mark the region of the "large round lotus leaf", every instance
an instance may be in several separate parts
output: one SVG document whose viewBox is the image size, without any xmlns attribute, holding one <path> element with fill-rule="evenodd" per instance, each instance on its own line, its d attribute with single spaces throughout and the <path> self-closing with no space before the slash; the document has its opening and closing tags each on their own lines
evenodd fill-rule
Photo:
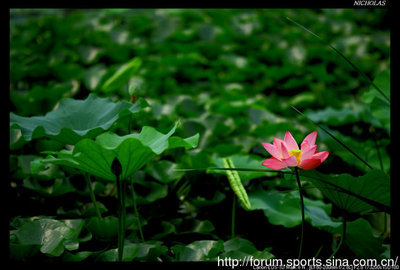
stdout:
<svg viewBox="0 0 400 270">
<path fill-rule="evenodd" d="M 109 98 L 101 98 L 91 93 L 85 100 L 75 100 L 70 98 L 62 99 L 57 109 L 48 113 L 44 116 L 22 117 L 10 112 L 10 129 L 20 129 L 23 138 L 27 141 L 37 138 L 48 137 L 64 143 L 73 145 L 84 138 L 93 138 L 110 128 L 112 124 L 119 119 L 132 113 L 136 113 L 147 104 L 143 99 L 134 104 L 124 101 L 115 103 Z"/>
<path fill-rule="evenodd" d="M 111 170 L 111 166 L 115 158 L 117 157 L 122 167 L 121 179 L 124 179 L 137 171 L 157 155 L 168 149 L 183 147 L 187 149 L 197 147 L 199 136 L 198 134 L 185 139 L 178 137 L 171 137 L 176 130 L 177 124 L 166 134 L 162 134 L 152 127 L 143 127 L 141 134 L 131 134 L 123 136 L 119 136 L 111 132 L 107 132 L 100 135 L 95 140 L 89 139 L 84 139 L 78 142 L 72 151 L 62 150 L 59 152 L 47 152 L 57 156 L 49 156 L 41 162 L 70 166 L 108 180 L 116 180 L 115 176 Z"/>
<path fill-rule="evenodd" d="M 301 214 L 301 208 L 299 192 L 296 189 L 288 193 L 274 190 L 269 190 L 269 191 L 259 188 L 249 194 L 249 199 L 253 210 L 262 210 L 271 224 L 277 225 L 281 225 L 287 228 L 291 228 L 300 225 L 302 221 Z M 331 205 L 325 203 L 320 200 L 312 200 L 305 197 L 304 199 L 305 213 L 305 220 L 311 223 L 315 227 L 323 228 L 330 227 L 338 227 L 342 223 L 333 221 L 330 217 L 331 209 Z"/>
<path fill-rule="evenodd" d="M 358 177 L 354 177 L 348 174 L 333 175 L 326 175 L 313 171 L 302 171 L 301 174 L 307 177 L 301 178 L 311 182 L 330 200 L 338 207 L 350 213 L 357 213 L 366 212 L 374 210 L 386 211 L 390 211 L 390 177 L 382 171 L 377 170 L 373 170 L 362 176 Z"/>
</svg>

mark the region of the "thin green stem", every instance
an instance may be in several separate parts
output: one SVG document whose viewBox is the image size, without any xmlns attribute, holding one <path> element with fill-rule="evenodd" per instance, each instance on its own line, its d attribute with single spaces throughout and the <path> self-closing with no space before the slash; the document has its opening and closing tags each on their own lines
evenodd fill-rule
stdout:
<svg viewBox="0 0 400 270">
<path fill-rule="evenodd" d="M 343 230 L 341 238 L 339 243 L 337 247 L 334 251 L 329 258 L 330 259 L 336 254 L 342 245 L 344 241 L 346 232 L 346 216 L 344 213 L 343 218 Z"/>
<path fill-rule="evenodd" d="M 141 241 L 144 242 L 144 237 L 140 220 L 139 212 L 138 211 L 136 201 L 136 195 L 134 190 L 134 186 L 133 179 L 131 179 L 130 184 L 131 185 L 132 197 L 134 210 L 137 221 L 137 225 L 139 230 L 140 238 L 141 236 Z"/>
<path fill-rule="evenodd" d="M 234 238 L 235 236 L 235 222 L 236 206 L 236 196 L 235 193 L 233 197 L 232 208 L 232 212 L 231 229 L 231 237 Z"/>
<path fill-rule="evenodd" d="M 323 245 L 321 245 L 317 252 L 314 256 L 314 258 L 318 258 L 319 255 L 323 248 Z"/>
<path fill-rule="evenodd" d="M 297 167 L 295 167 L 295 171 L 297 182 L 299 189 L 300 198 L 301 204 L 302 217 L 301 232 L 300 244 L 299 251 L 298 259 L 300 259 L 302 254 L 303 243 L 304 239 L 304 233 L 305 215 L 304 206 L 303 193 Z"/>
<path fill-rule="evenodd" d="M 96 200 L 94 192 L 92 187 L 92 183 L 90 179 L 90 175 L 87 173 L 84 174 L 84 175 L 86 182 L 87 185 L 89 190 L 90 197 L 95 208 L 95 210 L 99 219 L 102 219 L 101 213 L 98 206 L 97 200 Z"/>
<path fill-rule="evenodd" d="M 122 214 L 122 222 L 123 240 L 122 240 L 124 243 L 124 239 L 126 230 L 126 218 L 125 195 L 126 185 L 126 181 L 122 180 L 121 183 L 121 194 L 122 200 L 121 198 Z"/>
<path fill-rule="evenodd" d="M 125 220 L 126 216 L 125 201 L 124 191 L 123 186 L 124 186 L 121 179 L 119 175 L 116 175 L 117 189 L 119 203 L 118 222 L 119 227 L 118 234 L 118 261 L 122 261 L 124 245 L 125 231 Z"/>
</svg>

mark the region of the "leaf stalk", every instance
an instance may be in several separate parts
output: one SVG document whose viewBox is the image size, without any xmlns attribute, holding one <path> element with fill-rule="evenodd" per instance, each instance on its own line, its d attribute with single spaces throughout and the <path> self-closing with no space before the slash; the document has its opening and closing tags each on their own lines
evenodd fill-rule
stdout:
<svg viewBox="0 0 400 270">
<path fill-rule="evenodd" d="M 137 220 L 137 224 L 139 232 L 141 239 L 142 242 L 145 242 L 144 237 L 140 220 L 139 212 L 138 212 L 136 200 L 136 195 L 135 193 L 133 179 L 131 179 L 130 183 L 132 195 L 133 204 L 135 215 Z"/>
<path fill-rule="evenodd" d="M 102 220 L 101 212 L 100 211 L 98 205 L 98 203 L 95 197 L 94 191 L 92 186 L 92 182 L 88 173 L 84 173 L 85 180 L 89 190 L 90 197 L 95 208 L 96 213 L 99 219 Z"/>
<path fill-rule="evenodd" d="M 299 252 L 298 259 L 301 259 L 303 246 L 304 238 L 304 233 L 305 215 L 304 206 L 303 193 L 297 167 L 295 167 L 295 171 L 297 182 L 299 189 L 300 198 L 301 206 L 302 219 L 301 230 L 301 234 Z"/>
</svg>

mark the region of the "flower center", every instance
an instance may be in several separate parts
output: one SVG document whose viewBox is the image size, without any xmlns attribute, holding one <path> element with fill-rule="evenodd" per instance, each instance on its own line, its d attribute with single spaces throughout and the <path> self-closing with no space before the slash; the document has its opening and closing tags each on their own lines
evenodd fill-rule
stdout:
<svg viewBox="0 0 400 270">
<path fill-rule="evenodd" d="M 295 156 L 296 159 L 299 164 L 301 161 L 301 159 L 302 151 L 297 149 L 291 149 L 293 150 L 289 151 L 289 155 L 291 156 Z"/>
</svg>

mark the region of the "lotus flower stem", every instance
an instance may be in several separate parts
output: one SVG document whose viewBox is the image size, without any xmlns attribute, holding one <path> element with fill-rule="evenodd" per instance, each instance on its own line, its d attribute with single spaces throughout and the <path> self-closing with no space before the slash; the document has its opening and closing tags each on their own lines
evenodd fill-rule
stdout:
<svg viewBox="0 0 400 270">
<path fill-rule="evenodd" d="M 304 208 L 303 193 L 297 167 L 295 167 L 295 171 L 297 182 L 299 189 L 300 198 L 301 204 L 302 217 L 301 232 L 300 244 L 299 251 L 298 259 L 300 259 L 302 254 L 303 243 L 304 237 L 304 229 L 305 219 Z"/>
<path fill-rule="evenodd" d="M 92 183 L 90 179 L 90 175 L 87 173 L 84 174 L 84 175 L 89 191 L 90 196 L 93 204 L 95 208 L 95 210 L 99 219 L 102 219 L 101 213 L 98 206 L 97 200 L 96 200 L 94 192 L 92 187 Z"/>
<path fill-rule="evenodd" d="M 122 172 L 122 168 L 121 164 L 118 159 L 119 158 L 114 158 L 111 168 L 112 173 L 116 176 L 117 194 L 119 203 L 118 220 L 118 261 L 122 261 L 123 255 L 124 244 L 125 232 L 126 208 L 125 207 L 125 182 L 127 182 L 120 178 Z"/>
<path fill-rule="evenodd" d="M 346 216 L 344 213 L 343 218 L 343 230 L 341 238 L 339 243 L 337 247 L 334 251 L 329 258 L 330 259 L 337 253 L 341 246 L 344 241 L 346 232 Z"/>
<path fill-rule="evenodd" d="M 117 189 L 118 199 L 120 204 L 119 211 L 118 216 L 119 214 L 118 221 L 119 225 L 118 236 L 118 261 L 122 261 L 124 245 L 125 231 L 125 221 L 126 217 L 125 200 L 123 185 L 124 186 L 121 180 L 119 175 L 116 175 Z"/>
<path fill-rule="evenodd" d="M 132 195 L 133 204 L 135 215 L 137 219 L 137 223 L 140 235 L 142 242 L 146 241 L 144 239 L 144 238 L 141 224 L 139 214 L 137 207 L 136 200 L 136 195 L 134 190 L 134 186 L 133 179 L 131 179 L 130 183 L 131 187 Z"/>
</svg>

